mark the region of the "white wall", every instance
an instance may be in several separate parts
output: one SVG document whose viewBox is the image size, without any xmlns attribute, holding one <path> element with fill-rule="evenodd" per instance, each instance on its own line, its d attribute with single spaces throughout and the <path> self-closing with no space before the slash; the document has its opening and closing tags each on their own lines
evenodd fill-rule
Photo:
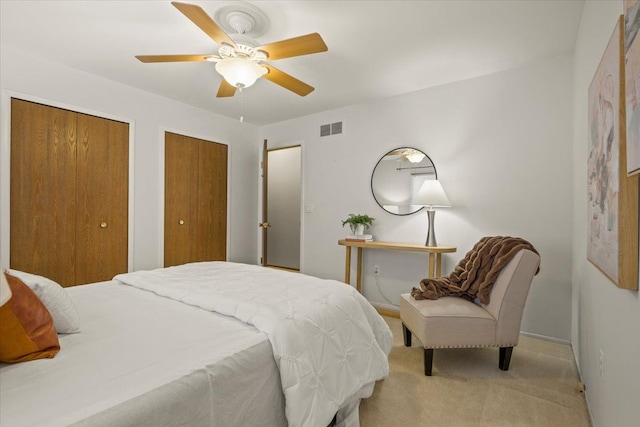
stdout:
<svg viewBox="0 0 640 427">
<path fill-rule="evenodd" d="M 9 99 L 12 95 L 98 115 L 116 116 L 132 123 L 135 131 L 132 142 L 134 159 L 133 170 L 130 176 L 134 183 L 133 250 L 133 263 L 130 267 L 135 270 L 161 267 L 163 263 L 163 223 L 164 153 L 163 132 L 168 130 L 229 145 L 230 219 L 228 260 L 256 263 L 255 251 L 257 235 L 257 203 L 259 167 L 258 129 L 250 125 L 198 109 L 124 85 L 54 63 L 48 62 L 4 48 L 0 52 L 0 87 L 2 98 L 0 117 L 3 128 L 0 141 L 0 198 L 2 205 L 0 212 L 0 255 L 3 268 L 8 265 L 9 235 L 9 158 Z"/>
<path fill-rule="evenodd" d="M 371 173 L 378 159 L 393 148 L 407 146 L 418 148 L 430 156 L 453 207 L 436 213 L 436 234 L 440 244 L 457 246 L 458 253 L 445 255 L 444 271 L 447 275 L 475 242 L 485 235 L 514 235 L 527 239 L 540 251 L 542 259 L 541 273 L 535 278 L 525 311 L 522 330 L 567 341 L 570 337 L 571 285 L 571 224 L 572 56 L 563 56 L 535 63 L 527 67 L 420 91 L 372 103 L 353 106 L 262 127 L 260 139 L 268 138 L 270 148 L 285 145 L 291 141 L 303 141 L 304 204 L 314 206 L 314 212 L 305 214 L 303 222 L 303 272 L 341 281 L 344 277 L 344 248 L 336 244 L 347 232 L 339 222 L 350 213 L 365 213 L 377 218 L 370 230 L 377 240 L 420 243 L 425 242 L 427 221 L 425 212 L 403 217 L 387 214 L 375 203 L 370 188 Z M 376 288 L 372 265 L 380 265 L 379 286 L 393 305 L 427 274 L 427 255 L 406 252 L 366 251 L 364 293 L 371 301 L 389 305 Z M 320 124 L 344 121 L 344 134 L 320 138 Z"/>
<path fill-rule="evenodd" d="M 640 303 L 638 292 L 618 289 L 586 259 L 587 231 L 587 152 L 588 148 L 587 91 L 618 18 L 623 12 L 622 0 L 610 1 L 586 1 L 575 51 L 574 78 L 573 203 L 573 255 L 572 342 L 586 387 L 587 397 L 594 425 L 602 427 L 638 425 L 640 418 L 640 407 L 637 402 L 640 391 Z M 600 348 L 604 354 L 604 366 L 602 379 L 599 368 Z"/>
</svg>

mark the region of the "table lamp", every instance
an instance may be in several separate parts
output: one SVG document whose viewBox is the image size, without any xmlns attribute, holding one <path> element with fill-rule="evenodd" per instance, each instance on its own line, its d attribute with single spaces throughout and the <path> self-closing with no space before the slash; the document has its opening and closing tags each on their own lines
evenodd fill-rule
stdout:
<svg viewBox="0 0 640 427">
<path fill-rule="evenodd" d="M 428 231 L 425 245 L 431 247 L 436 247 L 437 243 L 434 230 L 434 220 L 435 212 L 434 207 L 451 207 L 450 203 L 441 185 L 438 180 L 426 180 L 420 188 L 415 198 L 414 203 L 416 205 L 427 206 L 428 224 Z"/>
</svg>

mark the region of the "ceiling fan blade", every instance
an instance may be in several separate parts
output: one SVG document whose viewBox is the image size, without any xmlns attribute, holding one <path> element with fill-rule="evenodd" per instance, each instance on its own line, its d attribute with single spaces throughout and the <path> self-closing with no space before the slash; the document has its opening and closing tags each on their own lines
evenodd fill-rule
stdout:
<svg viewBox="0 0 640 427">
<path fill-rule="evenodd" d="M 216 96 L 219 97 L 230 97 L 234 96 L 237 87 L 230 85 L 223 77 L 220 85 Z"/>
<path fill-rule="evenodd" d="M 206 61 L 208 57 L 210 57 L 213 55 L 136 55 L 137 59 L 144 63 L 171 62 L 189 62 Z"/>
<path fill-rule="evenodd" d="M 224 30 L 217 25 L 202 8 L 196 5 L 178 2 L 172 2 L 172 5 L 175 7 L 194 23 L 219 45 L 225 43 L 235 47 L 235 43 L 230 38 L 224 31 Z"/>
<path fill-rule="evenodd" d="M 310 34 L 276 42 L 261 46 L 255 49 L 265 51 L 268 55 L 268 60 L 274 60 L 321 52 L 327 51 L 328 49 L 321 36 L 317 33 Z"/>
<path fill-rule="evenodd" d="M 405 150 L 394 150 L 388 153 L 387 152 L 387 156 L 392 156 L 396 155 L 400 156 L 404 154 Z"/>
<path fill-rule="evenodd" d="M 267 64 L 260 64 L 264 67 L 267 68 L 269 72 L 263 75 L 263 77 L 301 96 L 306 96 L 315 89 L 313 87 Z"/>
</svg>

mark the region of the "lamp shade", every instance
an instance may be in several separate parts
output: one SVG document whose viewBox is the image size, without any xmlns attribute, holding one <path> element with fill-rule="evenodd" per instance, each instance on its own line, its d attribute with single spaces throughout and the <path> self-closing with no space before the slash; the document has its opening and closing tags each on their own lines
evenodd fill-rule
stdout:
<svg viewBox="0 0 640 427">
<path fill-rule="evenodd" d="M 414 203 L 416 205 L 436 207 L 451 207 L 450 203 L 445 193 L 443 188 L 438 180 L 426 180 L 420 188 L 415 198 Z"/>
<path fill-rule="evenodd" d="M 242 58 L 228 58 L 217 62 L 215 67 L 217 72 L 221 74 L 226 81 L 231 85 L 235 87 L 244 88 L 248 87 L 254 84 L 256 80 L 266 73 L 266 69 L 255 62 L 254 61 Z"/>
<path fill-rule="evenodd" d="M 0 271 L 0 306 L 4 305 L 11 297 L 12 295 L 8 282 L 4 273 L 4 272 Z"/>
</svg>

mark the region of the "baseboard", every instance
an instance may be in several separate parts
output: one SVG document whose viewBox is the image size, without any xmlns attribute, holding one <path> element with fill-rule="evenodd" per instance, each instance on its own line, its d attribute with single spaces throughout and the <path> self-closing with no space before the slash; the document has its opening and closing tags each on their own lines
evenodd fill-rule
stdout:
<svg viewBox="0 0 640 427">
<path fill-rule="evenodd" d="M 399 307 L 391 305 L 385 304 L 376 303 L 372 303 L 372 304 L 376 309 L 380 315 L 385 316 L 397 318 L 400 318 Z"/>
<path fill-rule="evenodd" d="M 585 401 L 590 421 L 592 426 L 595 426 L 593 419 L 589 398 L 589 394 L 581 371 L 580 365 L 577 358 L 577 354 L 574 347 L 573 341 L 570 345 L 572 350 L 572 353 L 574 357 L 574 362 L 576 366 L 579 379 L 583 386 L 584 394 Z"/>
<path fill-rule="evenodd" d="M 268 265 L 265 267 L 278 270 L 282 270 L 291 272 L 300 273 L 300 269 L 297 269 L 288 267 L 284 267 L 273 265 Z"/>
<path fill-rule="evenodd" d="M 533 333 L 521 331 L 521 335 L 542 340 L 548 341 L 560 344 L 571 346 L 571 341 L 543 335 L 541 335 Z M 575 352 L 574 354 L 574 359 L 575 357 Z"/>
</svg>

